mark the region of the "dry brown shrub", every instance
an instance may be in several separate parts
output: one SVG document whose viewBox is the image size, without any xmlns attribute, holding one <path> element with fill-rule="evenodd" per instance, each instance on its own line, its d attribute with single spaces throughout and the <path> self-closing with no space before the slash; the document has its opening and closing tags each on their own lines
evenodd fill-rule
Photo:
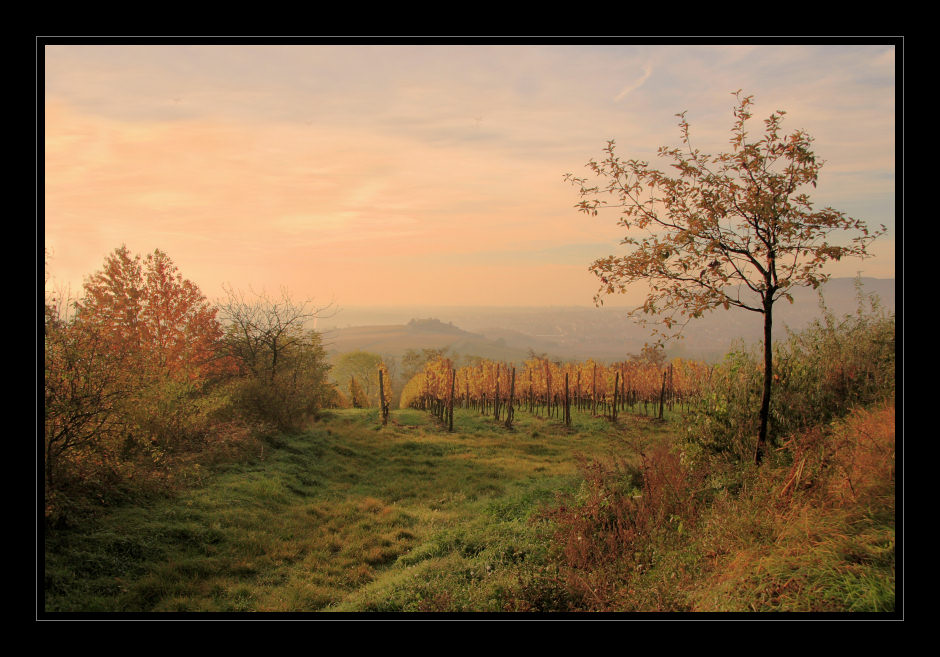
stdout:
<svg viewBox="0 0 940 657">
<path fill-rule="evenodd" d="M 846 601 L 839 596 L 861 592 L 875 596 L 877 580 L 885 574 L 872 564 L 884 558 L 894 531 L 871 521 L 871 513 L 894 509 L 895 477 L 895 407 L 890 402 L 867 409 L 855 409 L 843 420 L 791 436 L 782 449 L 792 450 L 792 464 L 782 468 L 761 468 L 746 492 L 717 500 L 700 524 L 715 528 L 704 545 L 708 560 L 705 575 L 695 586 L 689 597 L 696 611 L 743 611 L 761 609 L 800 611 L 829 611 L 842 609 Z"/>
<path fill-rule="evenodd" d="M 893 405 L 873 410 L 858 410 L 853 417 L 851 424 L 847 426 L 832 459 L 838 471 L 829 480 L 829 492 L 843 501 L 857 501 L 863 498 L 886 493 L 889 489 L 893 495 L 895 476 L 895 409 Z"/>
<path fill-rule="evenodd" d="M 872 409 L 856 409 L 845 420 L 826 427 L 816 427 L 791 438 L 783 445 L 793 453 L 793 463 L 783 482 L 779 495 L 781 500 L 792 500 L 797 495 L 809 495 L 820 498 L 827 505 L 858 501 L 864 497 L 893 493 L 895 476 L 895 406 L 886 403 Z"/>
<path fill-rule="evenodd" d="M 624 601 L 630 597 L 629 581 L 650 568 L 653 556 L 650 552 L 654 536 L 668 539 L 668 535 L 680 533 L 694 525 L 698 511 L 696 492 L 702 483 L 681 461 L 678 455 L 663 445 L 641 452 L 639 465 L 633 465 L 622 459 L 581 463 L 584 482 L 578 497 L 567 500 L 547 513 L 556 525 L 554 541 L 558 554 L 560 574 L 573 598 L 583 600 L 586 607 L 596 611 L 623 607 Z"/>
</svg>

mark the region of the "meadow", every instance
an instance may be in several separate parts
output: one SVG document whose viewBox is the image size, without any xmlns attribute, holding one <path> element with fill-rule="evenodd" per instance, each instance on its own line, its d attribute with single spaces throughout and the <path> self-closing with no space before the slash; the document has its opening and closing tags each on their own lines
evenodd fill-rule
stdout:
<svg viewBox="0 0 940 657">
<path fill-rule="evenodd" d="M 848 421 L 837 435 L 870 437 L 868 442 L 828 462 L 857 464 L 853 503 L 835 497 L 833 485 L 806 487 L 807 480 L 836 481 L 823 475 L 818 456 L 802 460 L 803 486 L 794 485 L 793 466 L 781 463 L 750 471 L 739 486 L 717 486 L 706 507 L 670 513 L 649 529 L 630 555 L 610 532 L 624 503 L 608 483 L 623 482 L 675 440 L 678 424 L 668 414 L 664 422 L 636 415 L 623 416 L 616 422 L 574 411 L 569 429 L 557 420 L 519 413 L 511 431 L 475 411 L 456 409 L 454 433 L 447 432 L 430 414 L 412 409 L 392 410 L 389 425 L 382 427 L 377 409 L 332 410 L 303 433 L 270 436 L 240 462 L 219 465 L 197 485 L 176 495 L 118 507 L 75 527 L 46 531 L 44 590 L 45 612 L 423 612 L 732 611 L 893 611 L 895 590 L 893 443 L 893 404 Z M 869 464 L 890 455 L 890 482 L 876 476 Z M 596 477 L 598 463 L 619 464 L 605 476 Z M 570 549 L 582 541 L 595 543 L 579 556 Z M 585 591 L 601 591 L 594 602 Z"/>
<path fill-rule="evenodd" d="M 332 412 L 304 433 L 268 438 L 255 455 L 211 474 L 203 485 L 170 498 L 118 508 L 78 529 L 50 531 L 46 535 L 45 611 L 280 611 L 405 611 L 450 610 L 504 611 L 505 595 L 532 569 L 546 565 L 545 524 L 533 520 L 542 505 L 578 486 L 577 457 L 604 457 L 627 452 L 625 438 L 643 429 L 653 438 L 664 432 L 646 419 L 631 426 L 610 427 L 608 420 L 578 414 L 567 431 L 556 422 L 522 413 L 512 431 L 473 411 L 456 410 L 454 434 L 441 429 L 429 414 L 410 409 L 393 411 L 388 427 L 381 427 L 377 409 L 341 409 Z"/>
</svg>

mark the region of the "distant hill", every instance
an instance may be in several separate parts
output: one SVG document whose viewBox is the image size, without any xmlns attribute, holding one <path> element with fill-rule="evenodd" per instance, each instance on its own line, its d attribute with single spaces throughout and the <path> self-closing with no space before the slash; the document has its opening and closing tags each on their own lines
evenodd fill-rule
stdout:
<svg viewBox="0 0 940 657">
<path fill-rule="evenodd" d="M 357 350 L 361 350 L 399 358 L 408 349 L 419 350 L 427 348 L 439 349 L 447 347 L 450 354 L 481 357 L 496 360 L 522 362 L 528 355 L 527 348 L 509 345 L 503 338 L 491 339 L 483 335 L 469 332 L 436 320 L 414 320 L 402 325 L 365 326 L 329 329 L 323 333 L 328 353 L 339 354 Z"/>
<path fill-rule="evenodd" d="M 426 334 L 430 333 L 437 334 L 448 334 L 460 336 L 464 335 L 468 336 L 474 335 L 457 327 L 452 323 L 444 323 L 437 319 L 431 318 L 426 319 L 413 319 L 409 321 L 405 327 L 408 332 L 415 333 Z"/>
<path fill-rule="evenodd" d="M 604 361 L 619 360 L 639 351 L 650 338 L 649 331 L 628 318 L 626 308 L 594 307 L 491 308 L 471 307 L 346 309 L 323 326 L 328 349 L 336 354 L 359 349 L 398 357 L 407 349 L 450 347 L 452 353 L 518 362 L 527 358 L 530 349 L 557 359 L 596 359 Z M 684 339 L 669 346 L 667 354 L 714 361 L 723 356 L 736 339 L 755 344 L 763 336 L 760 314 L 737 309 L 715 311 L 689 324 L 684 331 Z M 857 305 L 856 278 L 832 279 L 818 291 L 802 288 L 794 291 L 794 305 L 782 300 L 775 305 L 775 339 L 785 338 L 787 328 L 799 330 L 821 315 L 819 293 L 823 295 L 827 307 L 838 316 L 855 312 Z M 875 294 L 886 309 L 893 311 L 895 307 L 895 279 L 862 278 L 862 289 L 864 294 Z"/>
</svg>

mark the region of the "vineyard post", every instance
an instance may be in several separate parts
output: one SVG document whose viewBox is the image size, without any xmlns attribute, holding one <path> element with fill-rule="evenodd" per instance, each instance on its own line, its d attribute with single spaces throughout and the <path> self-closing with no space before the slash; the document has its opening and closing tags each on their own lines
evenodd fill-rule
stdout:
<svg viewBox="0 0 940 657">
<path fill-rule="evenodd" d="M 533 370 L 529 369 L 529 376 L 528 399 L 528 413 L 534 413 L 533 387 L 532 371 Z"/>
<path fill-rule="evenodd" d="M 676 396 L 675 392 L 674 383 L 674 376 L 673 365 L 671 362 L 669 366 L 668 389 L 668 395 L 670 403 L 670 410 L 672 410 L 674 406 Z"/>
<path fill-rule="evenodd" d="M 661 391 L 660 398 L 659 415 L 658 419 L 662 421 L 663 416 L 666 379 L 667 373 L 665 369 L 663 372 Z"/>
<path fill-rule="evenodd" d="M 597 402 L 596 379 L 596 362 L 593 367 L 592 376 L 592 414 L 596 416 L 597 410 Z"/>
<path fill-rule="evenodd" d="M 546 383 L 546 417 L 551 417 L 552 404 L 551 387 L 551 375 L 548 362 L 546 359 L 545 363 Z"/>
<path fill-rule="evenodd" d="M 620 371 L 621 371 L 620 382 L 620 400 L 621 410 L 626 411 L 625 398 L 625 384 L 626 378 L 625 369 L 623 364 L 621 364 Z"/>
<path fill-rule="evenodd" d="M 613 394 L 612 421 L 616 424 L 617 414 L 618 394 L 619 390 L 620 380 L 620 374 L 619 370 L 615 372 L 615 382 Z"/>
<path fill-rule="evenodd" d="M 509 399 L 509 404 L 507 409 L 505 425 L 507 429 L 511 428 L 514 414 L 514 395 L 515 373 L 515 367 L 513 367 L 511 373 L 511 381 Z"/>
<path fill-rule="evenodd" d="M 569 375 L 567 371 L 565 374 L 565 412 L 564 416 L 565 426 L 570 426 L 571 422 L 570 413 L 569 383 Z"/>
<path fill-rule="evenodd" d="M 581 388 L 581 368 L 580 364 L 578 365 L 577 376 L 576 391 L 577 409 L 579 413 L 582 411 Z"/>
<path fill-rule="evenodd" d="M 449 406 L 449 424 L 448 429 L 451 433 L 453 430 L 453 407 L 455 387 L 456 369 L 452 369 L 452 379 L 450 391 Z"/>
<path fill-rule="evenodd" d="M 386 401 L 385 403 L 383 373 L 380 368 L 378 372 L 379 376 L 380 398 L 380 412 L 383 426 L 387 424 L 388 419 Z"/>
<path fill-rule="evenodd" d="M 499 421 L 500 401 L 499 390 L 499 386 L 500 366 L 497 362 L 496 369 L 495 383 L 494 402 L 493 406 L 494 412 L 494 419 L 497 423 Z"/>
</svg>

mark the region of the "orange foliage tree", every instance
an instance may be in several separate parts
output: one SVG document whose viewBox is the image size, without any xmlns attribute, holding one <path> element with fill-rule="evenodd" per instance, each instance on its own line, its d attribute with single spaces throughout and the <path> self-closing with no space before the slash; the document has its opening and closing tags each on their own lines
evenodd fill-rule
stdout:
<svg viewBox="0 0 940 657">
<path fill-rule="evenodd" d="M 144 258 L 132 255 L 124 245 L 107 256 L 103 268 L 85 280 L 83 297 L 76 306 L 76 324 L 98 335 L 112 354 L 122 354 L 122 377 L 125 388 L 132 393 L 133 403 L 128 405 L 125 414 L 132 426 L 127 432 L 139 443 L 148 439 L 165 448 L 172 448 L 199 437 L 207 426 L 196 400 L 204 393 L 208 383 L 231 367 L 231 361 L 217 357 L 222 331 L 216 311 L 193 282 L 183 278 L 168 255 L 158 249 Z"/>
<path fill-rule="evenodd" d="M 106 256 L 103 267 L 85 280 L 83 297 L 70 304 L 52 294 L 47 298 L 45 310 L 45 405 L 44 467 L 47 490 L 47 513 L 67 489 L 97 487 L 98 496 L 117 488 L 113 485 L 140 474 L 162 472 L 165 450 L 196 447 L 213 426 L 210 414 L 218 401 L 207 398 L 208 385 L 226 372 L 226 361 L 217 357 L 216 346 L 222 331 L 214 312 L 195 284 L 183 278 L 167 255 L 158 250 L 144 258 L 133 256 L 124 245 Z"/>
<path fill-rule="evenodd" d="M 112 349 L 128 355 L 138 367 L 151 374 L 198 380 L 218 371 L 223 365 L 216 357 L 216 345 L 223 334 L 215 310 L 193 282 L 184 279 L 167 254 L 157 249 L 142 261 L 140 256 L 132 256 L 123 245 L 107 257 L 103 268 L 87 279 L 84 286 L 85 294 L 77 308 L 77 321 L 94 328 Z"/>
</svg>

